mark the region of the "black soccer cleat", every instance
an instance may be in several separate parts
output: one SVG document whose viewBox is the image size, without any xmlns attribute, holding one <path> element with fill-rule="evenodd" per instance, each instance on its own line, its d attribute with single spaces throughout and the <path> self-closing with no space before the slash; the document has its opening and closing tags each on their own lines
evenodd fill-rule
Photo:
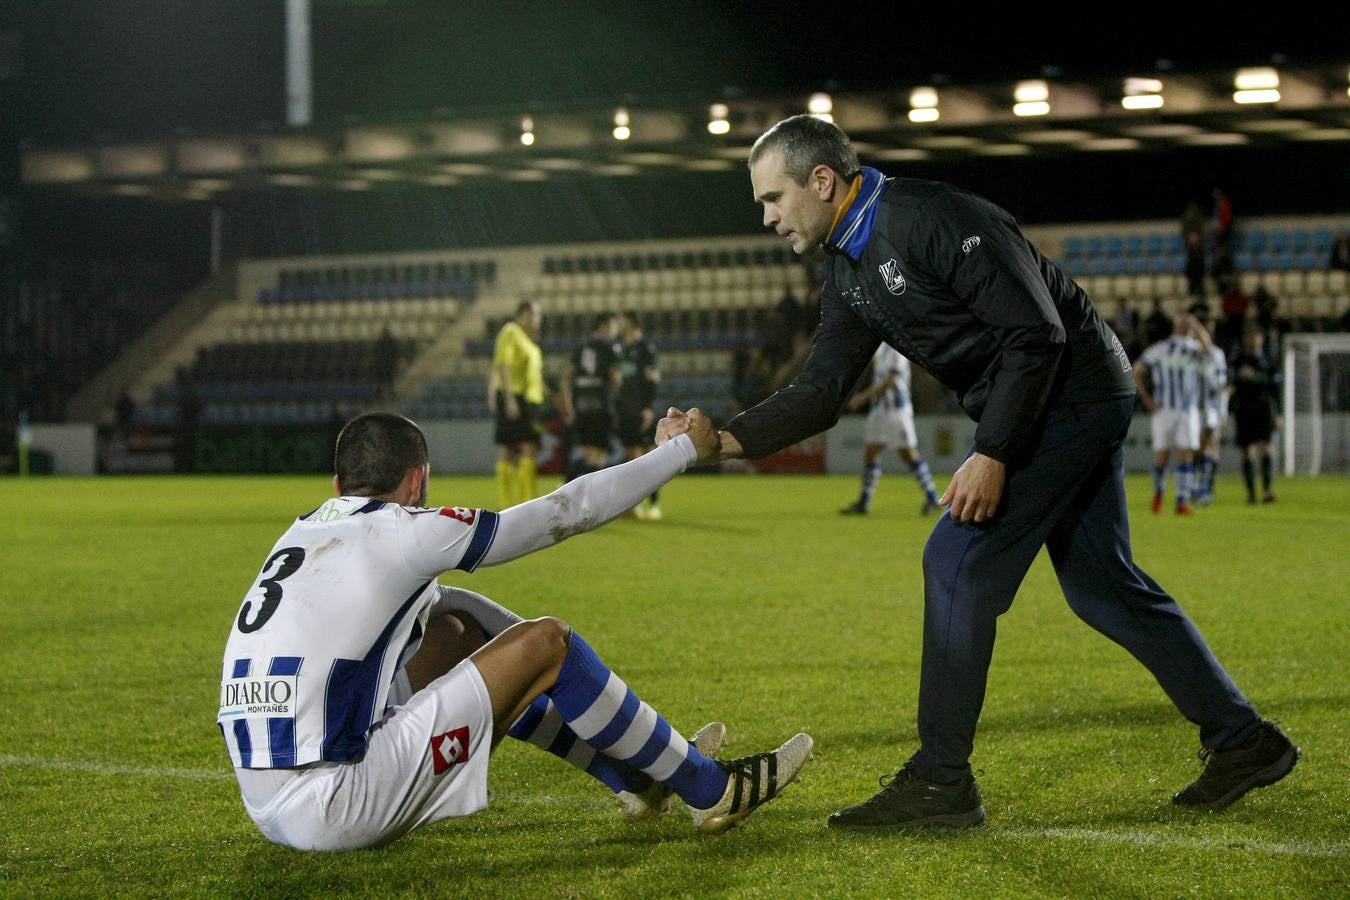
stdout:
<svg viewBox="0 0 1350 900">
<path fill-rule="evenodd" d="M 916 774 L 908 761 L 900 771 L 880 778 L 881 790 L 863 803 L 843 809 L 831 815 L 827 821 L 828 827 L 858 829 L 915 828 L 929 827 L 964 828 L 976 826 L 985 821 L 986 815 L 975 779 L 969 774 L 958 784 L 946 785 L 926 781 Z"/>
<path fill-rule="evenodd" d="M 845 507 L 840 510 L 840 514 L 845 515 L 866 515 L 870 512 L 867 507 L 858 502 L 855 502 Z"/>
<path fill-rule="evenodd" d="M 1252 789 L 1276 783 L 1291 771 L 1301 756 L 1301 749 L 1294 745 L 1274 722 L 1262 720 L 1257 733 L 1245 746 L 1225 751 L 1202 748 L 1197 756 L 1206 764 L 1200 777 L 1173 797 L 1174 804 L 1200 809 L 1217 811 L 1226 808 Z"/>
</svg>

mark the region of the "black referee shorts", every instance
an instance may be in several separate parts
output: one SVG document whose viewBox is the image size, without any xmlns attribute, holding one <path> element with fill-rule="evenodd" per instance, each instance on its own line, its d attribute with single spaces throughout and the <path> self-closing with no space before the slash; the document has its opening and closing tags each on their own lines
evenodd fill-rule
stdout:
<svg viewBox="0 0 1350 900">
<path fill-rule="evenodd" d="M 512 419 L 507 416 L 504 392 L 497 392 L 496 407 L 495 443 L 499 445 L 511 445 L 523 443 L 539 444 L 540 438 L 536 423 L 540 405 L 526 401 L 523 395 L 515 395 L 520 413 L 519 417 Z"/>
</svg>

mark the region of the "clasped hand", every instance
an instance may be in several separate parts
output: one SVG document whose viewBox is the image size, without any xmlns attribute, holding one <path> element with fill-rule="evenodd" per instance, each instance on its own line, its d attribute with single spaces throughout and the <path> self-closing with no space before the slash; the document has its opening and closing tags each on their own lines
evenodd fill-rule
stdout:
<svg viewBox="0 0 1350 900">
<path fill-rule="evenodd" d="M 686 413 L 670 406 L 665 417 L 658 422 L 655 441 L 658 447 L 682 433 L 689 435 L 698 454 L 697 464 L 701 465 L 716 462 L 720 456 L 720 436 L 710 419 L 697 408 L 692 408 Z"/>
</svg>

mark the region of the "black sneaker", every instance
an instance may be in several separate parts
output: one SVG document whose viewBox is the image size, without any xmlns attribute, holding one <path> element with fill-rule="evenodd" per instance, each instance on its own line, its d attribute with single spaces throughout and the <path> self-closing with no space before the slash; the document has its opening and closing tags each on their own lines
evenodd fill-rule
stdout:
<svg viewBox="0 0 1350 900">
<path fill-rule="evenodd" d="M 1225 751 L 1202 748 L 1198 755 L 1206 765 L 1199 779 L 1173 796 L 1173 802 L 1178 805 L 1208 810 L 1220 810 L 1226 808 L 1252 789 L 1276 783 L 1291 771 L 1301 756 L 1301 750 L 1293 744 L 1274 722 L 1263 720 L 1256 735 L 1246 746 Z"/>
<path fill-rule="evenodd" d="M 931 513 L 939 508 L 939 504 L 932 500 L 926 498 L 921 508 L 921 516 L 926 517 Z"/>
<path fill-rule="evenodd" d="M 936 827 L 965 828 L 981 824 L 986 816 L 975 780 L 969 775 L 962 781 L 953 785 L 936 784 L 919 778 L 907 762 L 901 771 L 880 778 L 881 791 L 861 804 L 845 808 L 831 815 L 826 823 L 831 827 L 855 829 Z"/>
<path fill-rule="evenodd" d="M 868 508 L 857 502 L 855 502 L 839 510 L 841 515 L 865 515 L 869 513 Z"/>
</svg>

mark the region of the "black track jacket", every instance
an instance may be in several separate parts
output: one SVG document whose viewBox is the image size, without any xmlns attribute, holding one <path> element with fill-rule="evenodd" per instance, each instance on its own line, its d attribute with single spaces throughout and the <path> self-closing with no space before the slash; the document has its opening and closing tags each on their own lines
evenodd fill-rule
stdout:
<svg viewBox="0 0 1350 900">
<path fill-rule="evenodd" d="M 821 302 L 821 319 L 811 352 L 796 381 L 732 420 L 726 428 L 739 441 L 747 458 L 759 458 L 834 426 L 849 393 L 882 339 L 956 392 L 966 413 L 978 423 L 974 449 L 1001 462 L 1014 463 L 1035 445 L 1049 403 L 1088 402 L 1131 396 L 1135 391 L 1130 362 L 1118 339 L 1096 312 L 1083 290 L 1031 245 L 1006 211 L 979 197 L 946 184 L 916 179 L 884 179 L 877 170 L 864 169 L 859 192 L 825 244 L 829 255 Z"/>
</svg>

